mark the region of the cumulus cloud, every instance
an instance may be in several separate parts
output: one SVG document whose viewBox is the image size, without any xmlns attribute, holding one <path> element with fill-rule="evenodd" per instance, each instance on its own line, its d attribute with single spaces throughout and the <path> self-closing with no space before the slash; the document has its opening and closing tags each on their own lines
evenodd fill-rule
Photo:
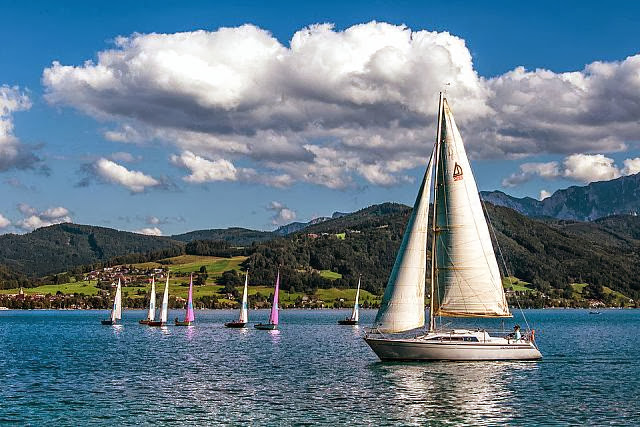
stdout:
<svg viewBox="0 0 640 427">
<path fill-rule="evenodd" d="M 114 125 L 104 136 L 112 141 L 140 143 L 158 139 L 176 145 L 181 153 L 171 158 L 174 163 L 192 172 L 184 179 L 191 183 L 244 180 L 282 186 L 297 182 L 309 182 L 332 188 L 346 188 L 359 179 L 374 185 L 388 186 L 406 181 L 405 171 L 425 164 L 433 137 L 437 94 L 445 85 L 469 152 L 473 157 L 517 158 L 546 153 L 561 154 L 620 151 L 637 142 L 640 131 L 640 54 L 618 62 L 595 62 L 580 70 L 564 73 L 518 68 L 489 80 L 478 76 L 464 40 L 446 32 L 414 31 L 404 26 L 372 22 L 337 31 L 329 24 L 313 25 L 295 32 L 287 46 L 266 31 L 253 25 L 169 34 L 138 34 L 116 38 L 114 47 L 98 52 L 97 59 L 75 66 L 55 62 L 42 73 L 49 103 L 69 106 Z M 244 169 L 236 167 L 238 158 L 252 167 Z"/>
<path fill-rule="evenodd" d="M 163 234 L 162 230 L 157 227 L 151 227 L 147 228 L 143 228 L 135 231 L 135 233 L 147 235 L 156 236 L 162 236 Z"/>
<path fill-rule="evenodd" d="M 234 165 L 229 161 L 222 159 L 212 161 L 196 155 L 189 151 L 185 151 L 180 156 L 174 155 L 171 157 L 171 161 L 174 165 L 189 169 L 192 173 L 188 176 L 184 177 L 184 181 L 195 183 L 222 181 L 233 181 L 237 180 L 237 171 Z"/>
<path fill-rule="evenodd" d="M 122 186 L 134 193 L 139 193 L 144 191 L 148 188 L 157 187 L 162 185 L 161 181 L 140 171 L 130 170 L 123 166 L 111 160 L 105 158 L 101 158 L 91 164 L 87 165 L 82 169 L 87 176 L 79 183 L 82 186 L 88 185 L 92 178 L 98 179 L 102 181 Z"/>
<path fill-rule="evenodd" d="M 24 146 L 13 133 L 13 113 L 22 110 L 27 110 L 31 108 L 31 102 L 28 96 L 17 87 L 10 87 L 6 85 L 0 85 L 0 172 L 15 169 L 28 169 L 36 167 L 42 160 L 34 153 L 33 147 Z"/>
<path fill-rule="evenodd" d="M 295 211 L 290 209 L 282 203 L 275 201 L 273 201 L 265 208 L 269 211 L 273 212 L 272 221 L 272 225 L 281 225 L 289 223 L 296 219 L 297 215 Z"/>
<path fill-rule="evenodd" d="M 544 189 L 541 189 L 539 195 L 539 200 L 541 201 L 551 196 L 551 193 L 548 191 Z"/>
<path fill-rule="evenodd" d="M 587 183 L 589 182 L 610 180 L 621 176 L 621 172 L 615 165 L 613 159 L 608 158 L 601 154 L 592 155 L 584 154 L 574 154 L 565 158 L 564 165 L 564 176 L 571 179 Z"/>
<path fill-rule="evenodd" d="M 605 181 L 617 178 L 621 176 L 635 174 L 640 172 L 640 158 L 626 159 L 623 162 L 624 167 L 620 168 L 615 165 L 614 159 L 605 156 L 601 154 L 573 154 L 566 157 L 561 165 L 556 161 L 544 163 L 525 163 L 520 166 L 520 172 L 511 175 L 502 181 L 503 187 L 513 187 L 527 182 L 536 177 L 540 177 L 546 179 L 552 179 L 563 178 L 585 183 L 600 181 Z"/>
<path fill-rule="evenodd" d="M 39 211 L 29 205 L 21 202 L 18 206 L 18 209 L 25 217 L 15 223 L 16 226 L 26 231 L 30 231 L 39 228 L 61 223 L 72 222 L 69 210 L 61 206 L 49 208 L 43 211 Z"/>
<path fill-rule="evenodd" d="M 11 226 L 11 221 L 9 220 L 1 214 L 0 215 L 0 229 L 8 227 L 10 224 Z"/>
</svg>

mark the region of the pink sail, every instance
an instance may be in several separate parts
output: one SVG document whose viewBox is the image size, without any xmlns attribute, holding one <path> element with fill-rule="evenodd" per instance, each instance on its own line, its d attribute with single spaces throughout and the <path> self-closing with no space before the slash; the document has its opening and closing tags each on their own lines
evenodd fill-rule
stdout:
<svg viewBox="0 0 640 427">
<path fill-rule="evenodd" d="M 195 319 L 193 305 L 193 278 L 191 274 L 191 276 L 189 288 L 187 305 L 187 309 L 185 321 L 189 322 L 193 322 Z"/>
<path fill-rule="evenodd" d="M 278 270 L 273 300 L 270 317 L 270 323 L 274 325 L 278 325 L 278 297 L 279 291 L 280 275 Z"/>
</svg>

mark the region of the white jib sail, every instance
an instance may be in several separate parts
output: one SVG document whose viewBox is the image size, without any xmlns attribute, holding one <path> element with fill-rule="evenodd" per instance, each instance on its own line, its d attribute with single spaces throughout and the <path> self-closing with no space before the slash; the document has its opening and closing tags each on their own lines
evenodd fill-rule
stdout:
<svg viewBox="0 0 640 427">
<path fill-rule="evenodd" d="M 463 144 L 462 139 L 446 100 L 443 104 L 442 134 L 438 165 L 436 170 L 438 186 L 436 194 L 436 266 L 437 282 L 435 315 L 458 317 L 511 317 L 506 300 L 494 251 L 477 188 Z"/>
<path fill-rule="evenodd" d="M 396 258 L 374 325 L 380 332 L 400 332 L 424 326 L 425 315 L 424 304 L 428 218 L 431 183 L 434 153 L 432 152 L 430 160 L 419 191 L 399 249 Z"/>
<path fill-rule="evenodd" d="M 168 312 L 169 287 L 169 273 L 167 273 L 167 278 L 164 291 L 161 310 L 161 317 L 160 321 L 163 322 L 167 322 Z"/>
<path fill-rule="evenodd" d="M 122 295 L 121 287 L 121 283 L 120 279 L 119 279 L 115 296 L 114 300 L 114 304 L 112 312 L 112 321 L 120 320 L 122 317 L 121 311 L 122 309 L 121 295 Z"/>
<path fill-rule="evenodd" d="M 155 320 L 156 300 L 155 277 L 152 276 L 152 280 L 150 296 L 150 301 L 149 305 L 148 316 L 147 315 L 148 320 L 154 321 Z"/>
<path fill-rule="evenodd" d="M 247 302 L 248 294 L 248 270 L 245 276 L 245 277 L 245 279 L 242 302 L 239 321 L 244 323 L 248 322 L 248 300 Z"/>
<path fill-rule="evenodd" d="M 359 319 L 359 296 L 360 290 L 361 280 L 359 277 L 359 279 L 356 292 L 354 305 L 351 317 L 351 320 L 358 321 Z"/>
</svg>

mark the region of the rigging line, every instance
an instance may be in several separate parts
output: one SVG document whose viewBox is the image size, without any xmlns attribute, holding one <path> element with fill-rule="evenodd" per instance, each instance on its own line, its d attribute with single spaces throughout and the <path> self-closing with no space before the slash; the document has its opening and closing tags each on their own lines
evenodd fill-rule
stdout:
<svg viewBox="0 0 640 427">
<path fill-rule="evenodd" d="M 487 211 L 486 206 L 484 199 L 480 196 L 481 203 L 486 216 L 489 227 L 496 243 L 497 248 L 503 264 L 507 277 L 511 277 L 511 274 L 508 268 L 495 232 L 495 228 L 494 228 Z M 516 302 L 525 322 L 527 330 L 530 330 L 530 326 L 527 319 L 525 314 L 522 308 L 516 291 L 514 291 L 514 294 Z M 506 294 L 505 297 L 505 304 L 508 304 L 506 300 Z M 509 279 L 510 283 L 511 285 L 511 279 Z"/>
</svg>

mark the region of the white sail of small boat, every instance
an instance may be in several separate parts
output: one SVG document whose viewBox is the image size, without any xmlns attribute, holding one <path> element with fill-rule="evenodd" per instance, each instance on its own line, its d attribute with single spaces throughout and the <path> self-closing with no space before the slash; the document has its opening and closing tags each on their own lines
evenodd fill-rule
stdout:
<svg viewBox="0 0 640 427">
<path fill-rule="evenodd" d="M 247 323 L 248 321 L 248 271 L 246 272 L 243 293 L 239 319 L 240 322 Z"/>
<path fill-rule="evenodd" d="M 118 282 L 111 312 L 110 319 L 106 320 L 102 320 L 101 323 L 105 325 L 115 325 L 122 317 L 122 298 L 121 281 L 119 278 Z"/>
<path fill-rule="evenodd" d="M 151 321 L 155 321 L 156 303 L 156 297 L 155 280 L 155 276 L 152 276 L 151 283 L 149 306 L 147 318 L 138 322 L 141 324 L 147 324 Z"/>
<path fill-rule="evenodd" d="M 338 321 L 339 324 L 344 325 L 357 325 L 359 321 L 359 298 L 361 282 L 361 278 L 359 278 L 356 291 L 355 298 L 354 306 L 350 317 Z"/>
<path fill-rule="evenodd" d="M 153 275 L 152 279 L 152 282 L 150 294 L 150 300 L 148 314 L 148 320 L 152 321 L 155 320 L 156 304 L 156 296 L 155 281 L 155 277 Z"/>
<path fill-rule="evenodd" d="M 481 360 L 536 359 L 541 357 L 533 338 L 533 332 L 514 340 L 507 336 L 492 336 L 485 330 L 472 331 L 461 329 L 447 330 L 437 329 L 436 317 L 511 317 L 484 213 L 476 185 L 460 134 L 447 101 L 441 94 L 439 101 L 436 142 L 397 256 L 373 329 L 364 339 L 382 360 Z M 433 173 L 434 209 L 431 222 L 432 240 L 430 309 L 428 333 L 412 338 L 389 337 L 384 334 L 404 332 L 424 326 L 424 290 L 426 278 L 426 256 L 429 202 Z"/>
<path fill-rule="evenodd" d="M 359 278 L 356 293 L 354 305 L 351 317 L 351 319 L 358 323 L 359 320 L 359 296 L 360 292 L 361 278 Z"/>
<path fill-rule="evenodd" d="M 237 320 L 225 323 L 225 327 L 236 328 L 244 328 L 248 321 L 248 269 L 245 275 L 244 289 L 243 290 L 243 295 L 240 310 L 239 319 Z"/>
<path fill-rule="evenodd" d="M 167 321 L 168 315 L 168 308 L 169 286 L 169 274 L 167 274 L 167 277 L 163 295 L 163 297 L 161 309 L 160 321 L 164 323 L 168 322 Z"/>
<path fill-rule="evenodd" d="M 167 276 L 164 290 L 162 303 L 161 308 L 160 318 L 158 321 L 154 320 L 147 323 L 150 326 L 165 326 L 168 318 L 168 312 L 169 290 L 169 272 L 167 272 Z"/>
<path fill-rule="evenodd" d="M 116 291 L 112 313 L 111 319 L 115 324 L 117 320 L 121 320 L 122 316 L 122 298 L 121 281 L 119 278 Z"/>
</svg>

